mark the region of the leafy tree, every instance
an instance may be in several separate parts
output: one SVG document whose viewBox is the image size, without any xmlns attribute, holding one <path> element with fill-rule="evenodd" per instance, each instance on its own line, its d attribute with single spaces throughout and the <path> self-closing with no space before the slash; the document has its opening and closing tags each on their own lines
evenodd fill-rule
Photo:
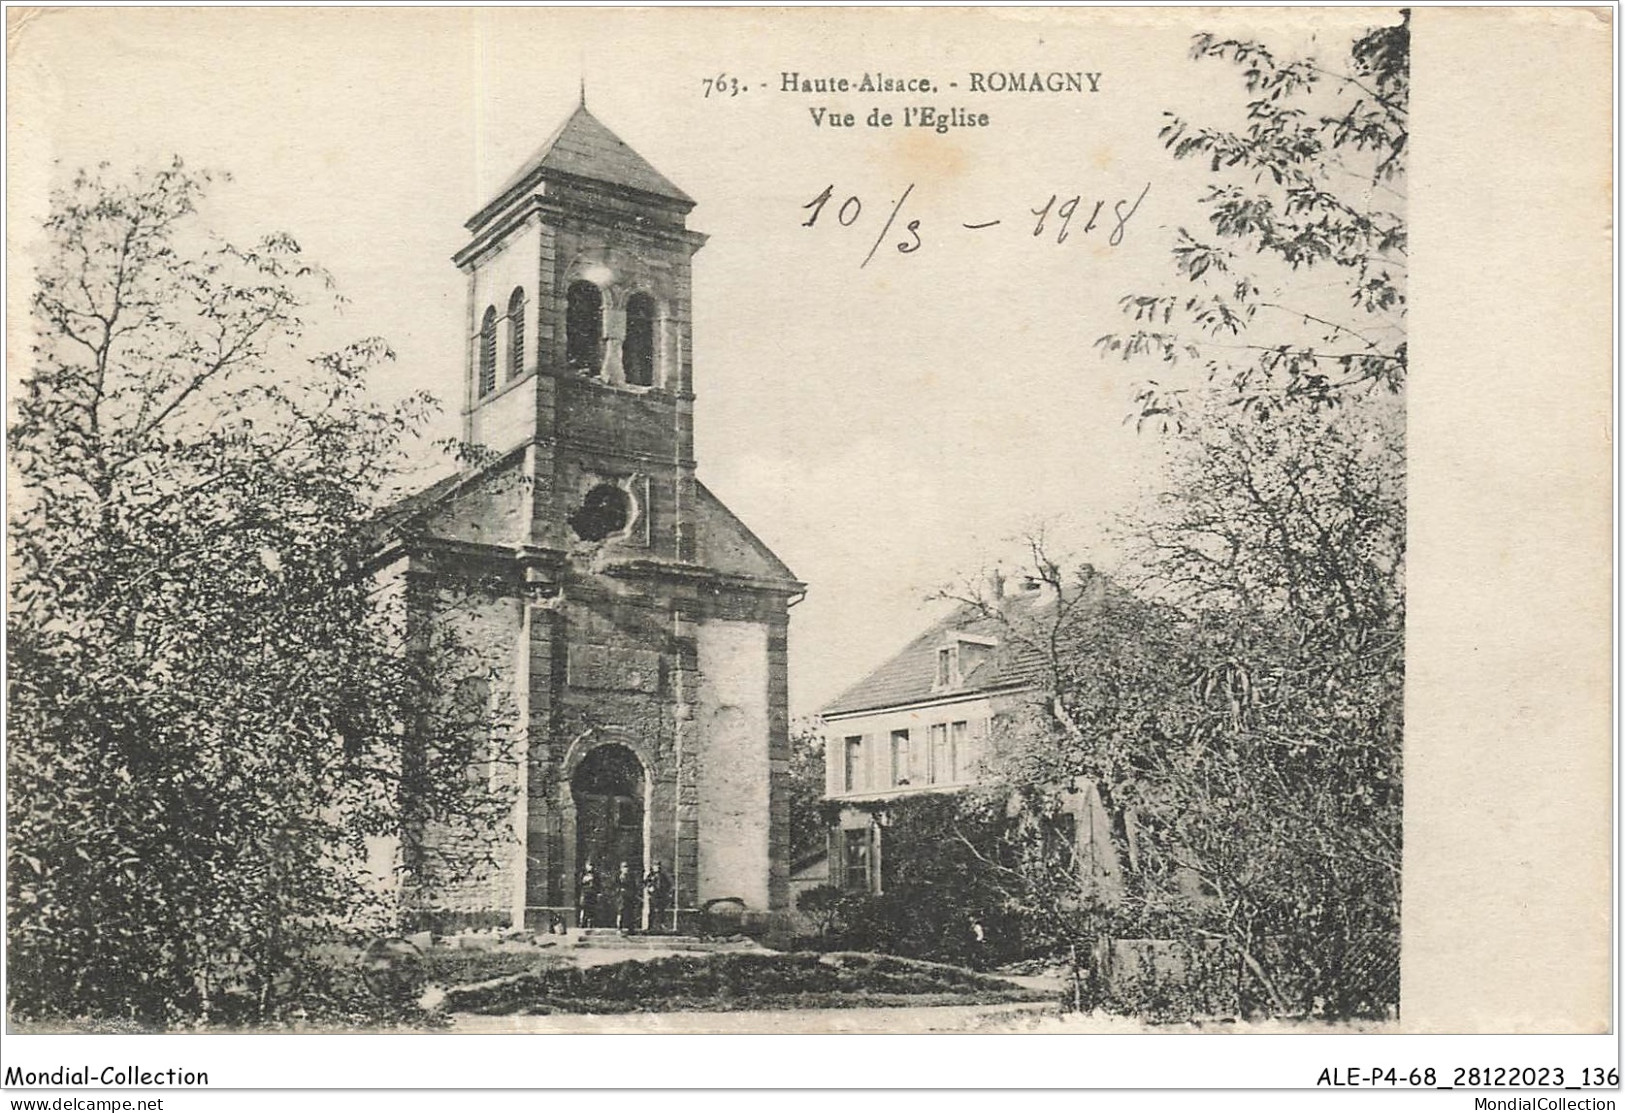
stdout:
<svg viewBox="0 0 1625 1113">
<path fill-rule="evenodd" d="M 976 966 L 991 956 L 1010 957 L 1020 945 L 1021 937 L 1007 886 L 1000 885 L 1002 837 L 1007 823 L 1003 802 L 982 794 L 967 798 L 930 793 L 854 806 L 871 811 L 883 829 L 881 892 L 849 894 L 839 909 L 842 946 Z M 985 940 L 978 944 L 972 926 L 976 922 L 983 923 Z"/>
<path fill-rule="evenodd" d="M 227 995 L 264 1019 L 295 1000 L 318 943 L 388 927 L 392 864 L 373 853 L 400 833 L 403 804 L 420 816 L 489 825 L 504 803 L 485 801 L 461 774 L 480 748 L 501 747 L 492 727 L 434 695 L 468 663 L 446 639 L 407 653 L 402 608 L 383 606 L 371 563 L 379 541 L 373 522 L 431 401 L 420 395 L 386 407 L 367 400 L 367 373 L 390 357 L 383 342 L 368 339 L 334 352 L 306 353 L 305 316 L 331 299 L 330 280 L 283 234 L 240 248 L 208 234 L 198 213 L 212 179 L 176 163 L 120 182 L 103 169 L 79 175 L 53 197 L 32 303 L 35 337 L 10 432 L 12 468 L 7 839 L 9 1004 L 15 1015 L 127 1017 L 155 1025 L 218 1014 Z"/>
<path fill-rule="evenodd" d="M 1403 679 L 1403 469 L 1390 425 L 1351 405 L 1334 421 L 1289 421 L 1286 413 L 1241 434 L 1222 425 L 1198 438 L 1186 472 L 1145 528 L 1147 576 L 1183 602 L 1190 617 L 1189 694 L 1162 732 L 1178 744 L 1157 749 L 1156 784 L 1145 803 L 1146 821 L 1216 896 L 1227 920 L 1210 924 L 1242 949 L 1277 1003 L 1342 1012 L 1380 1012 L 1397 1004 Z M 1267 936 L 1282 970 L 1296 971 L 1297 989 L 1265 977 L 1253 945 Z"/>
<path fill-rule="evenodd" d="M 1035 540 L 1030 573 L 1044 583 L 1051 604 L 1024 612 L 1005 632 L 1043 660 L 1043 699 L 1001 730 L 995 769 L 1041 797 L 1087 781 L 1102 796 L 1123 875 L 1115 886 L 1064 876 L 1032 827 L 1011 858 L 1028 915 L 1058 924 L 1058 940 L 1090 931 L 1220 942 L 1235 959 L 1251 1003 L 1275 1012 L 1382 1013 L 1397 1007 L 1403 650 L 1405 290 L 1404 156 L 1407 140 L 1408 22 L 1364 34 L 1340 63 L 1279 58 L 1260 44 L 1198 36 L 1193 57 L 1238 65 L 1249 100 L 1240 129 L 1201 127 L 1172 115 L 1161 135 L 1175 158 L 1205 158 L 1217 180 L 1202 196 L 1210 227 L 1180 231 L 1172 255 L 1183 291 L 1124 297 L 1134 330 L 1101 338 L 1104 354 L 1156 361 L 1160 372 L 1135 398 L 1140 427 L 1169 434 L 1171 465 L 1160 497 L 1124 529 L 1131 557 L 1118 577 L 1132 596 L 1086 568 L 1069 571 Z M 980 599 L 990 615 L 1009 611 Z"/>
<path fill-rule="evenodd" d="M 995 849 L 976 854 L 1007 908 L 1019 914 L 1026 942 L 1071 960 L 1080 982 L 1096 976 L 1104 937 L 1183 939 L 1199 954 L 1216 941 L 1233 957 L 1245 1005 L 1277 1012 L 1381 1013 L 1395 1003 L 1400 838 L 1399 742 L 1402 659 L 1394 633 L 1340 627 L 1357 646 L 1330 645 L 1290 613 L 1239 607 L 1180 608 L 1136 598 L 1088 567 L 1067 571 L 1042 555 L 1032 570 L 1051 599 L 1047 606 L 1017 610 L 973 599 L 1002 620 L 1001 643 L 1030 652 L 1045 665 L 1038 698 L 999 721 L 989 762 L 998 799 L 1020 800 Z M 1056 824 L 1080 793 L 1097 793 L 1108 820 L 1109 853 L 1086 861 L 1087 840 L 1060 837 Z M 966 831 L 986 821 L 987 799 L 968 798 L 959 811 Z"/>
<path fill-rule="evenodd" d="M 1399 25 L 1372 30 L 1356 41 L 1342 62 L 1279 58 L 1261 44 L 1200 34 L 1193 43 L 1193 58 L 1228 61 L 1240 68 L 1249 98 L 1240 130 L 1198 126 L 1171 113 L 1160 135 L 1176 159 L 1203 158 L 1218 179 L 1201 197 L 1210 228 L 1200 234 L 1181 228 L 1172 252 L 1176 271 L 1188 288 L 1182 292 L 1126 295 L 1121 304 L 1138 328 L 1098 340 L 1102 353 L 1161 361 L 1166 377 L 1146 384 L 1137 398 L 1140 420 L 1178 428 L 1209 418 L 1198 403 L 1213 396 L 1265 419 L 1290 403 L 1323 408 L 1379 390 L 1401 391 L 1408 364 L 1404 322 L 1407 244 L 1403 187 L 1408 134 L 1409 12 Z"/>
<path fill-rule="evenodd" d="M 1143 833 L 1141 803 L 1167 711 L 1185 696 L 1190 643 L 1181 614 L 1173 608 L 1141 600 L 1089 566 L 1066 567 L 1051 555 L 1042 533 L 1028 537 L 1028 562 L 1021 575 L 1037 586 L 1013 602 L 974 582 L 951 596 L 999 629 L 1000 652 L 1038 662 L 1037 691 L 1027 703 L 1006 709 L 995 721 L 985 791 L 962 800 L 960 842 L 976 856 L 1007 910 L 1018 917 L 1028 949 L 1048 952 L 1071 962 L 1077 998 L 1084 980 L 1094 980 L 1102 937 L 1182 934 L 1184 929 L 1153 877 Z M 1096 799 L 1107 817 L 1109 848 L 1097 847 L 1079 824 L 1092 822 Z M 995 815 L 1006 817 L 991 848 L 967 832 L 986 827 Z"/>
<path fill-rule="evenodd" d="M 822 810 L 822 800 L 825 788 L 825 746 L 821 723 L 816 720 L 805 720 L 794 724 L 790 735 L 789 796 L 790 858 L 796 861 L 827 850 L 828 826 Z"/>
<path fill-rule="evenodd" d="M 1242 131 L 1199 129 L 1173 118 L 1163 134 L 1175 158 L 1201 157 L 1228 181 L 1207 191 L 1210 236 L 1180 235 L 1175 268 L 1193 287 L 1173 313 L 1184 344 L 1202 353 L 1202 373 L 1181 395 L 1149 386 L 1140 396 L 1142 419 L 1160 410 L 1185 430 L 1163 498 L 1138 524 L 1141 581 L 1190 615 L 1196 652 L 1184 720 L 1158 754 L 1157 788 L 1144 803 L 1146 825 L 1213 898 L 1192 922 L 1236 945 L 1275 1006 L 1335 1013 L 1379 1013 L 1397 1008 L 1404 622 L 1404 439 L 1406 225 L 1402 211 L 1408 118 L 1409 16 L 1359 37 L 1341 62 L 1279 59 L 1258 44 L 1199 37 L 1193 53 L 1240 66 L 1250 98 Z M 1144 317 L 1145 302 L 1131 296 L 1127 311 Z M 1180 356 L 1157 350 L 1170 372 Z"/>
</svg>

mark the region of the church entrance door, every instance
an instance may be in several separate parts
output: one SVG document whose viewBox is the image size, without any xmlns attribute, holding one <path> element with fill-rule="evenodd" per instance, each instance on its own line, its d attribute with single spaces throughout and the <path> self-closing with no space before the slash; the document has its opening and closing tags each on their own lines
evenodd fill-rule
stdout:
<svg viewBox="0 0 1625 1113">
<path fill-rule="evenodd" d="M 632 751 L 615 743 L 595 747 L 577 767 L 571 782 L 576 818 L 577 906 L 582 922 L 590 927 L 640 926 L 644 853 L 644 807 L 646 780 L 642 764 Z M 624 863 L 628 869 L 623 876 L 620 867 Z"/>
</svg>

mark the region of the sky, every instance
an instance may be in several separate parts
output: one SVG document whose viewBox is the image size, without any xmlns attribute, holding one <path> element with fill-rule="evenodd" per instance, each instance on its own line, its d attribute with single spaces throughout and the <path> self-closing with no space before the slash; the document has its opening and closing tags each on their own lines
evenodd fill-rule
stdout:
<svg viewBox="0 0 1625 1113">
<path fill-rule="evenodd" d="M 1257 35 L 1284 51 L 1342 39 L 1375 20 L 1359 10 L 937 10 L 186 9 L 51 11 L 12 32 L 9 236 L 26 257 L 31 219 L 60 175 L 105 160 L 116 170 L 170 159 L 231 173 L 206 215 L 231 236 L 284 229 L 334 274 L 348 304 L 324 330 L 334 340 L 381 334 L 398 356 L 376 387 L 382 396 L 425 387 L 450 401 L 430 439 L 458 433 L 466 281 L 449 259 L 466 242 L 463 224 L 572 111 L 583 86 L 592 113 L 697 201 L 688 225 L 711 236 L 694 267 L 694 364 L 698 474 L 810 587 L 791 615 L 791 713 L 809 715 L 914 637 L 936 614 L 930 595 L 1016 553 L 1021 533 L 1045 522 L 1063 552 L 1111 563 L 1099 540 L 1108 522 L 1151 489 L 1165 445 L 1126 422 L 1135 387 L 1157 369 L 1100 358 L 1093 341 L 1124 326 L 1118 299 L 1172 288 L 1169 247 L 1179 226 L 1197 224 L 1205 167 L 1174 162 L 1156 138 L 1166 111 L 1231 124 L 1241 87 L 1231 66 L 1188 58 L 1193 32 Z M 972 93 L 974 72 L 1098 73 L 1099 93 Z M 934 92 L 808 94 L 782 91 L 785 72 L 803 77 L 925 77 Z M 904 107 L 987 113 L 986 127 L 899 127 Z M 851 129 L 815 124 L 812 109 L 856 114 Z M 892 128 L 867 126 L 871 109 L 893 114 Z M 809 228 L 810 204 L 828 187 L 831 197 Z M 1078 198 L 1061 243 L 1062 206 Z M 1130 212 L 1114 245 L 1115 211 Z"/>
</svg>

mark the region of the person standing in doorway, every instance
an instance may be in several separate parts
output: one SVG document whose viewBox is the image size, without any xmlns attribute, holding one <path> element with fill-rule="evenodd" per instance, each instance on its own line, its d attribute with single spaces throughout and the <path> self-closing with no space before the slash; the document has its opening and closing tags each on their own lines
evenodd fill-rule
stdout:
<svg viewBox="0 0 1625 1113">
<path fill-rule="evenodd" d="M 639 914 L 641 907 L 641 879 L 628 862 L 622 861 L 619 866 L 615 886 L 616 912 L 616 925 L 624 934 L 638 927 Z"/>
<path fill-rule="evenodd" d="M 585 929 L 594 926 L 595 913 L 598 899 L 599 883 L 590 859 L 584 865 L 578 882 L 577 901 L 578 917 L 577 921 L 578 927 Z"/>
<path fill-rule="evenodd" d="M 666 929 L 666 917 L 669 911 L 672 888 L 669 878 L 666 874 L 661 863 L 655 861 L 644 881 L 643 887 L 648 918 L 648 930 L 659 931 Z"/>
</svg>

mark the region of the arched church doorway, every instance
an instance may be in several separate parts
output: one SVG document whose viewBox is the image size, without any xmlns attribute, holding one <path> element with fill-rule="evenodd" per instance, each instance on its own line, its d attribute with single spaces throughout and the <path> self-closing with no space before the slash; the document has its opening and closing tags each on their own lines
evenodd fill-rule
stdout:
<svg viewBox="0 0 1625 1113">
<path fill-rule="evenodd" d="M 584 919 L 594 926 L 614 926 L 623 897 L 618 877 L 620 864 L 626 863 L 640 894 L 644 859 L 644 815 L 647 781 L 641 762 L 629 748 L 613 743 L 596 746 L 581 760 L 570 781 L 576 816 L 577 903 Z M 584 883 L 590 866 L 592 880 Z"/>
</svg>

